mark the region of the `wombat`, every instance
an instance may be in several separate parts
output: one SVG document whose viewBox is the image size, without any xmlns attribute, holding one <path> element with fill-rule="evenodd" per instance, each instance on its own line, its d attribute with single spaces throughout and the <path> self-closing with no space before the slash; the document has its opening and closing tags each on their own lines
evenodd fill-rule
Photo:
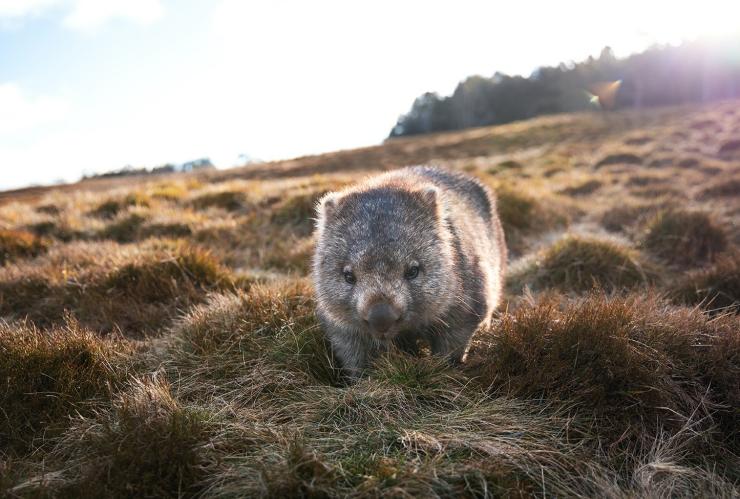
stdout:
<svg viewBox="0 0 740 499">
<path fill-rule="evenodd" d="M 480 325 L 488 323 L 500 300 L 507 255 L 504 237 L 493 194 L 481 183 L 466 175 L 428 166 L 416 166 L 384 173 L 337 192 L 328 193 L 319 200 L 317 207 L 317 238 L 312 271 L 317 298 L 317 315 L 337 357 L 350 378 L 358 377 L 377 353 L 393 345 L 409 352 L 415 352 L 420 339 L 426 341 L 434 354 L 445 356 L 454 364 L 464 360 L 470 337 Z"/>
</svg>

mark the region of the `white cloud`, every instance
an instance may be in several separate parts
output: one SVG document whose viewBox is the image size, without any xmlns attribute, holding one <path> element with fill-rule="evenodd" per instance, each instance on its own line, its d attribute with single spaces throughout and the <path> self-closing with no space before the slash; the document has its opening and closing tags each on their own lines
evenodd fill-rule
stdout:
<svg viewBox="0 0 740 499">
<path fill-rule="evenodd" d="M 62 120 L 69 112 L 69 105 L 65 100 L 57 97 L 40 95 L 41 96 L 30 96 L 15 83 L 0 84 L 0 135 L 12 135 L 19 132 L 25 132 L 44 125 Z"/>
<path fill-rule="evenodd" d="M 64 25 L 73 29 L 85 31 L 95 31 L 112 19 L 119 18 L 126 19 L 142 25 L 150 24 L 159 19 L 163 14 L 164 10 L 160 0 L 75 0 L 71 11 L 63 20 Z"/>
<path fill-rule="evenodd" d="M 63 25 L 74 30 L 89 32 L 95 31 L 114 19 L 125 19 L 140 25 L 149 25 L 162 17 L 164 10 L 161 0 L 0 0 L 0 21 L 19 21 L 25 18 L 43 14 L 54 8 L 60 8 L 64 13 L 62 20 Z"/>
<path fill-rule="evenodd" d="M 0 0 L 0 18 L 18 18 L 37 14 L 42 11 L 59 3 L 59 0 Z"/>
</svg>

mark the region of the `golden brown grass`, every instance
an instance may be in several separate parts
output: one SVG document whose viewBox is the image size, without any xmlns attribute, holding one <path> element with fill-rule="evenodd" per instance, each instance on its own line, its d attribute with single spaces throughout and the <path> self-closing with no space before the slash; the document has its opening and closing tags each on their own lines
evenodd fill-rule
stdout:
<svg viewBox="0 0 740 499">
<path fill-rule="evenodd" d="M 0 282 L 0 315 L 22 319 L 26 318 L 41 326 L 61 324 L 68 312 L 87 327 L 104 333 L 119 329 L 128 336 L 139 336 L 156 331 L 177 313 L 178 308 L 201 301 L 208 290 L 233 289 L 235 285 L 232 275 L 209 254 L 203 250 L 185 245 L 151 245 L 143 250 L 125 249 L 112 246 L 103 247 L 106 252 L 98 262 L 87 250 L 94 247 L 90 243 L 63 248 L 52 257 L 63 264 L 59 267 L 50 261 L 49 265 L 33 264 L 6 269 Z"/>
<path fill-rule="evenodd" d="M 642 244 L 648 251 L 667 262 L 673 264 L 687 266 L 697 266 L 712 261 L 727 248 L 728 243 L 726 233 L 719 223 L 715 222 L 711 214 L 697 211 L 690 211 L 674 209 L 663 211 L 657 214 L 648 224 L 643 237 Z"/>
<path fill-rule="evenodd" d="M 587 238 L 571 235 L 563 238 L 543 250 L 533 258 L 532 262 L 518 270 L 513 270 L 509 278 L 509 288 L 514 292 L 520 292 L 526 286 L 536 291 L 555 289 L 567 292 L 582 292 L 597 287 L 607 291 L 616 291 L 628 289 L 653 282 L 655 278 L 655 271 L 643 262 L 636 251 L 613 240 Z"/>
<path fill-rule="evenodd" d="M 736 408 L 740 402 L 740 363 L 739 321 L 734 315 L 710 319 L 697 310 L 672 307 L 650 295 L 634 295 L 622 298 L 606 298 L 599 294 L 592 294 L 582 299 L 564 303 L 552 295 L 503 317 L 500 323 L 487 334 L 479 338 L 473 355 L 483 383 L 512 396 L 576 401 L 580 410 L 594 414 L 606 446 L 653 438 L 662 431 L 679 430 L 688 425 L 703 438 L 716 438 L 722 443 L 736 447 L 739 424 Z"/>
<path fill-rule="evenodd" d="M 115 385 L 126 378 L 126 358 L 130 349 L 124 342 L 112 339 L 102 339 L 93 332 L 83 329 L 75 321 L 69 321 L 61 327 L 43 331 L 27 323 L 0 323 L 0 377 L 3 387 L 0 391 L 0 405 L 2 412 L 0 419 L 0 448 L 19 451 L 42 445 L 45 439 L 66 426 L 68 417 L 76 413 L 88 413 L 95 407 L 95 403 L 108 398 Z"/>
<path fill-rule="evenodd" d="M 34 257 L 45 251 L 48 247 L 48 243 L 35 235 L 26 231 L 20 230 L 0 230 L 0 266 L 14 259 L 21 258 Z"/>
<path fill-rule="evenodd" d="M 740 312 L 740 254 L 736 252 L 731 254 L 720 257 L 715 264 L 708 268 L 696 270 L 679 277 L 670 290 L 672 297 L 679 303 L 690 305 L 700 305 L 707 309 L 724 312 Z"/>
<path fill-rule="evenodd" d="M 735 194 L 734 152 L 723 145 L 730 137 L 704 137 L 717 125 L 728 131 L 738 117 L 729 103 L 715 106 L 556 116 L 502 126 L 388 141 L 380 146 L 223 171 L 143 179 L 119 179 L 0 195 L 0 234 L 11 234 L 9 247 L 22 243 L 0 266 L 0 497 L 739 497 L 740 324 L 737 313 L 740 199 Z M 307 277 L 312 246 L 313 206 L 318 196 L 372 172 L 430 161 L 471 172 L 494 187 L 512 258 L 508 289 L 510 299 L 490 328 L 477 332 L 468 362 L 456 368 L 429 354 L 424 345 L 416 358 L 392 350 L 378 358 L 361 380 L 351 385 L 342 377 L 315 316 L 313 292 Z M 618 239 L 605 236 L 603 230 L 622 233 Z"/>
<path fill-rule="evenodd" d="M 501 185 L 496 190 L 498 211 L 506 237 L 506 242 L 509 250 L 514 256 L 519 255 L 529 247 L 528 241 L 531 237 L 566 226 L 569 222 L 569 218 L 564 210 L 551 200 L 540 200 L 526 193 Z"/>
</svg>

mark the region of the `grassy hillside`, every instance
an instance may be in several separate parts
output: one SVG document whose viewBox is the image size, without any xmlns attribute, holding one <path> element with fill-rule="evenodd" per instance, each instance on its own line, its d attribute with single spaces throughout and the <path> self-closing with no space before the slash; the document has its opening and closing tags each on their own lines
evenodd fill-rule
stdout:
<svg viewBox="0 0 740 499">
<path fill-rule="evenodd" d="M 435 496 L 738 497 L 740 487 L 740 101 L 708 106 L 619 113 L 553 116 L 510 125 L 391 141 L 381 146 L 205 174 L 93 182 L 0 195 L 0 492 L 9 497 Z M 381 358 L 358 384 L 344 385 L 317 323 L 307 270 L 312 247 L 312 210 L 317 197 L 368 173 L 427 161 L 474 174 L 495 189 L 511 255 L 506 298 L 495 325 L 476 334 L 468 362 L 458 370 L 427 354 L 415 359 L 395 352 Z"/>
</svg>

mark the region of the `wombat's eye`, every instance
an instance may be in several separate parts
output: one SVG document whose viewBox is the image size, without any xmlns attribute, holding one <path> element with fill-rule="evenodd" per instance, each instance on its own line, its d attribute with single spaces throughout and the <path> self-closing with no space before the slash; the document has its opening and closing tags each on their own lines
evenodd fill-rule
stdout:
<svg viewBox="0 0 740 499">
<path fill-rule="evenodd" d="M 416 278 L 418 276 L 419 272 L 419 265 L 416 263 L 411 264 L 404 274 L 404 276 L 407 280 L 411 280 Z"/>
<path fill-rule="evenodd" d="M 356 278 L 353 272 L 350 270 L 344 269 L 343 274 L 345 281 L 349 284 L 355 284 L 356 282 Z"/>
</svg>

